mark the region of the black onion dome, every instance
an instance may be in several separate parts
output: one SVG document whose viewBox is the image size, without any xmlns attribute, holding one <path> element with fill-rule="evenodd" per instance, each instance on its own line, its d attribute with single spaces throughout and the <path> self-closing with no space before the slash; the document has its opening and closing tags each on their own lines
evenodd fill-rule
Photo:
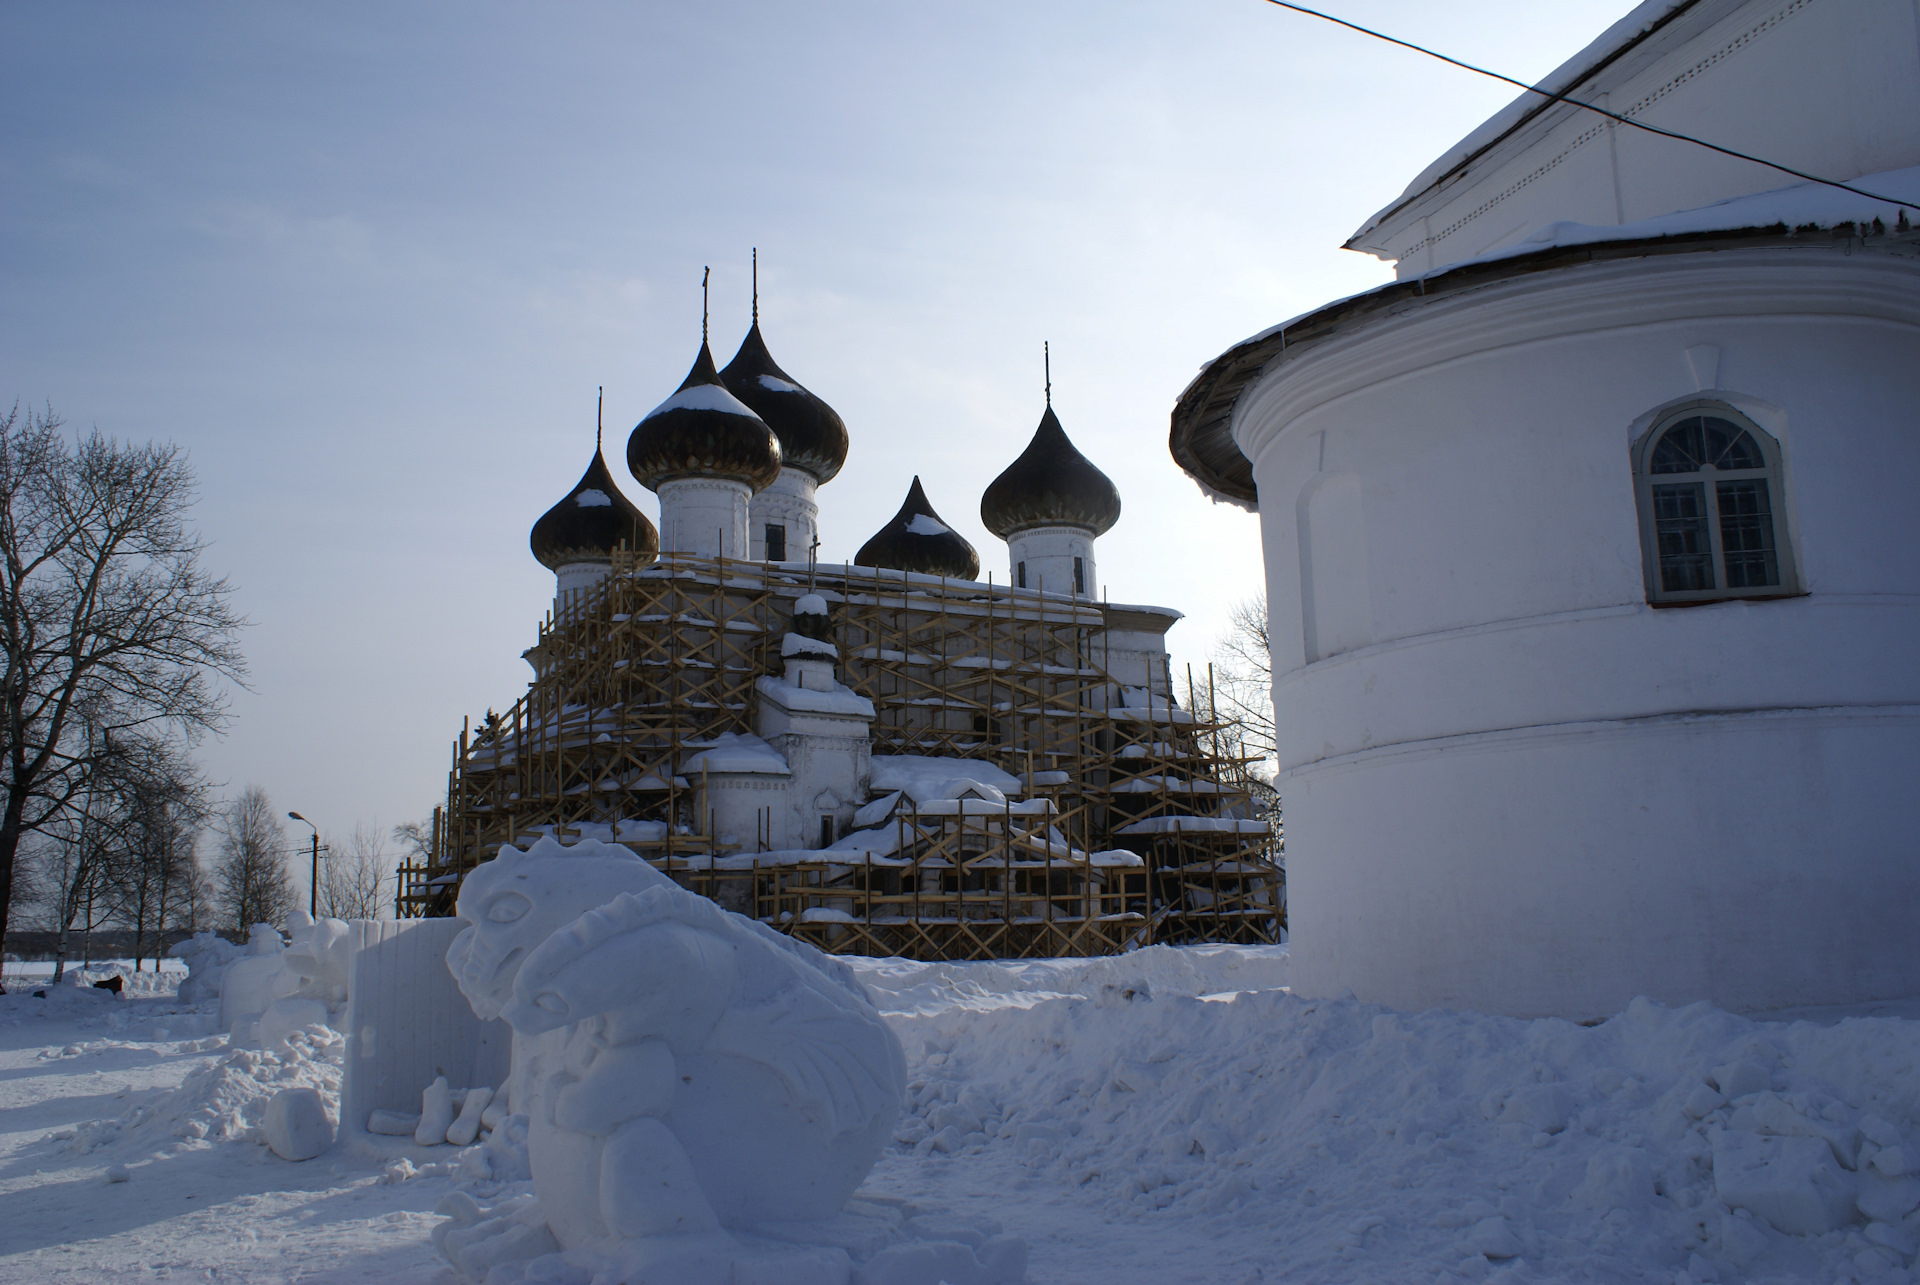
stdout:
<svg viewBox="0 0 1920 1285">
<path fill-rule="evenodd" d="M 808 471 L 820 484 L 831 480 L 843 466 L 850 446 L 843 419 L 824 401 L 788 376 L 772 359 L 756 320 L 730 364 L 719 373 L 729 390 L 767 423 L 779 440 L 784 466 Z"/>
<path fill-rule="evenodd" d="M 606 560 L 620 544 L 643 557 L 659 552 L 658 534 L 652 522 L 620 492 L 597 446 L 592 461 L 575 488 L 535 523 L 530 534 L 530 549 L 537 560 L 552 571 L 574 562 Z"/>
<path fill-rule="evenodd" d="M 627 443 L 628 467 L 636 479 L 653 491 L 667 481 L 692 477 L 716 477 L 742 481 L 758 492 L 777 478 L 782 462 L 779 442 L 767 424 L 729 391 L 719 377 L 705 342 L 681 388 L 637 424 Z"/>
<path fill-rule="evenodd" d="M 1049 404 L 1027 449 L 989 485 L 981 500 L 981 518 L 989 530 L 1003 539 L 1023 530 L 1043 526 L 1072 526 L 1103 534 L 1117 522 L 1121 512 L 1121 497 L 1111 480 L 1072 445 Z"/>
<path fill-rule="evenodd" d="M 854 560 L 856 565 L 927 574 L 971 581 L 978 577 L 979 557 L 971 544 L 941 520 L 928 501 L 917 475 L 898 513 L 860 549 Z"/>
</svg>

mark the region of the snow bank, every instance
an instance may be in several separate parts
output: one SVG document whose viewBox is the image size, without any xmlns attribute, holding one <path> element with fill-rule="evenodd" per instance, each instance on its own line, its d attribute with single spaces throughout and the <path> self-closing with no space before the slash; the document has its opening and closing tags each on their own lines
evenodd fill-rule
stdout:
<svg viewBox="0 0 1920 1285">
<path fill-rule="evenodd" d="M 1285 950 L 1153 949 L 1104 960 L 974 964 L 867 961 L 857 967 L 910 1053 L 913 1107 L 895 1137 L 922 1157 L 955 1156 L 978 1188 L 1076 1190 L 1118 1223 L 1242 1241 L 1254 1230 L 1292 1280 L 1483 1279 L 1495 1263 L 1560 1280 L 1575 1269 L 1594 1280 L 1904 1279 L 1920 1232 L 1920 1090 L 1920 1022 L 1858 1017 L 1829 1027 L 1749 1021 L 1703 1004 L 1672 1010 L 1642 999 L 1597 1027 L 1439 1011 L 1411 1015 L 1347 1000 L 1304 1000 L 1275 988 L 1285 977 Z"/>
<path fill-rule="evenodd" d="M 271 1050 L 233 1049 L 225 1058 L 192 1071 L 179 1086 L 153 1101 L 136 1105 L 117 1118 L 95 1120 L 52 1135 L 73 1152 L 85 1154 L 111 1143 L 129 1141 L 171 1152 L 224 1141 L 265 1142 L 261 1129 L 270 1099 L 284 1088 L 315 1089 L 333 1126 L 337 1131 L 344 1039 L 334 1031 L 316 1026 L 292 1033 L 279 1048 Z M 204 1051 L 220 1047 L 226 1041 L 214 1037 L 181 1046 L 182 1051 Z"/>
</svg>

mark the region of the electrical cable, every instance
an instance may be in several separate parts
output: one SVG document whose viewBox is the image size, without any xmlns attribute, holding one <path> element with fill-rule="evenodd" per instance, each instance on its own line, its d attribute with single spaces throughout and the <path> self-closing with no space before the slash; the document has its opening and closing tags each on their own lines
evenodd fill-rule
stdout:
<svg viewBox="0 0 1920 1285">
<path fill-rule="evenodd" d="M 1694 144 L 1725 155 L 1758 164 L 1804 180 L 1920 212 L 1920 205 L 1865 190 L 1840 181 L 1832 180 L 1679 132 L 1643 123 L 1594 104 L 1572 98 L 1563 93 L 1546 90 L 1509 76 L 1481 67 L 1318 10 L 1286 0 L 1264 0 L 1271 5 L 1321 19 L 1366 35 L 1425 55 L 1449 64 L 1520 88 L 1548 99 L 1593 112 L 1621 124 L 1660 136 Z"/>
</svg>

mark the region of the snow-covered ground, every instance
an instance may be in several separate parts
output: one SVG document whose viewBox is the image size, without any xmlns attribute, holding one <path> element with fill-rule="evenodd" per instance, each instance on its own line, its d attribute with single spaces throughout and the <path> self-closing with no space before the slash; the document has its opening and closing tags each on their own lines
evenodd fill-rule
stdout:
<svg viewBox="0 0 1920 1285">
<path fill-rule="evenodd" d="M 1287 994 L 1285 949 L 1157 948 L 1114 959 L 959 965 L 863 960 L 859 968 L 908 1049 L 916 1102 L 866 1190 L 1001 1223 L 1030 1242 L 1033 1282 L 1510 1281 L 1909 1281 L 1919 1219 L 1920 1105 L 1920 1006 L 1885 1006 L 1875 1015 L 1799 1014 L 1794 1022 L 1754 1022 L 1701 1005 L 1672 1011 L 1643 1001 L 1598 1027 L 1440 1012 L 1407 1015 L 1350 1001 L 1302 1000 Z M 229 1050 L 209 1006 L 180 1006 L 150 975 L 120 999 L 71 987 L 0 997 L 0 1282 L 67 1283 L 161 1279 L 231 1282 L 446 1281 L 428 1240 L 435 1204 L 480 1171 L 457 1151 L 390 1139 L 342 1143 L 314 1162 L 284 1163 L 252 1139 L 266 1097 L 289 1083 L 337 1091 L 339 1040 L 305 1035 L 282 1055 Z M 1819 1139 L 1850 1196 L 1872 1212 L 1827 1233 L 1787 1236 L 1716 1196 L 1712 1135 Z"/>
</svg>

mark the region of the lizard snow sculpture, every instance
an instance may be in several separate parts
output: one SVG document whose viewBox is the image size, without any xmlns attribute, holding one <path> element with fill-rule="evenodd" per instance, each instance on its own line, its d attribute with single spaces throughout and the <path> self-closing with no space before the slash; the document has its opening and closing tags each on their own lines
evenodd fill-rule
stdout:
<svg viewBox="0 0 1920 1285">
<path fill-rule="evenodd" d="M 899 1044 L 845 965 L 679 887 L 622 847 L 595 841 L 563 846 L 547 838 L 525 853 L 509 847 L 465 878 L 457 912 L 469 924 L 448 952 L 448 964 L 478 1015 L 504 1017 L 516 1032 L 515 1110 L 526 1112 L 534 1189 L 552 1234 L 563 1248 L 832 1217 L 840 1211 L 885 1147 L 901 1108 L 906 1070 Z"/>
</svg>

